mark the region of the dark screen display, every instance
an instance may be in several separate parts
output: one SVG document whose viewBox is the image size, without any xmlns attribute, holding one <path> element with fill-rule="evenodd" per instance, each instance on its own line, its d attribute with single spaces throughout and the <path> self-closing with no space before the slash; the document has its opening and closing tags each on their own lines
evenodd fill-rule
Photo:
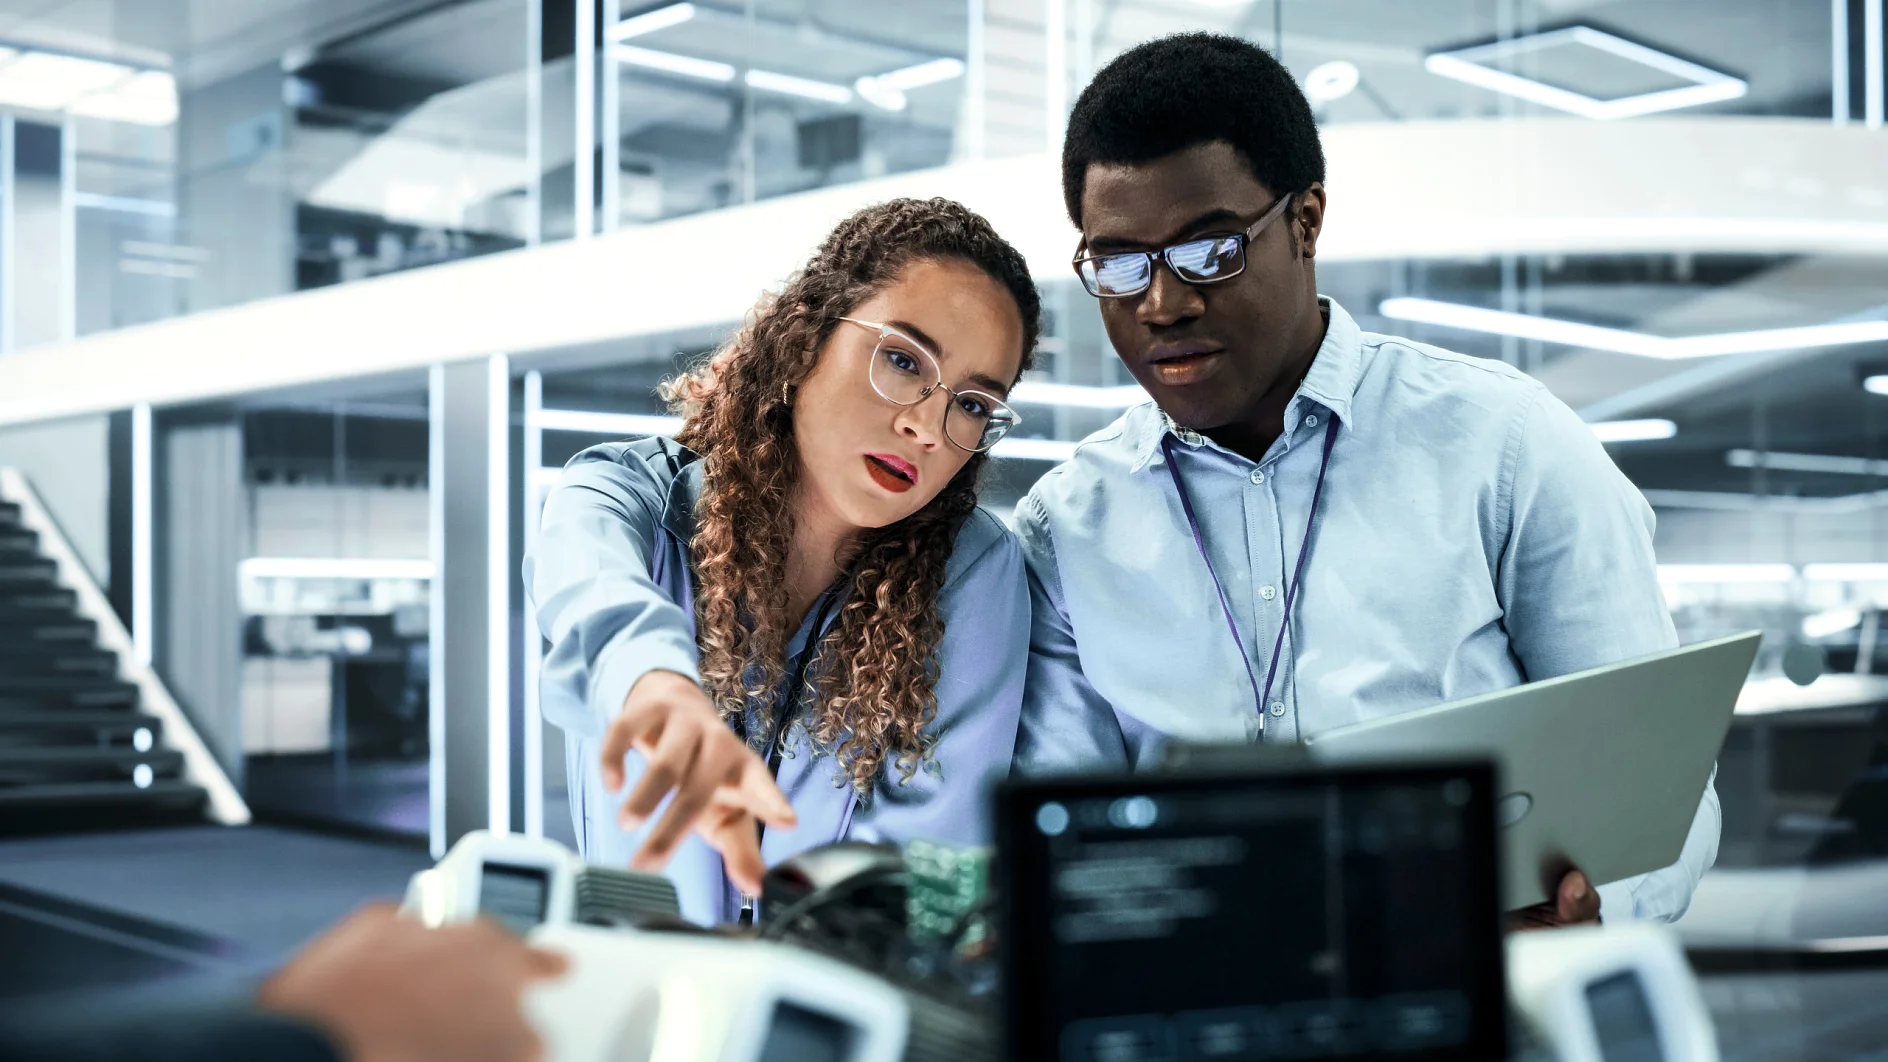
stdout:
<svg viewBox="0 0 1888 1062">
<path fill-rule="evenodd" d="M 1105 781 L 1022 783 L 1004 792 L 999 851 L 1006 862 L 1006 964 L 1011 1058 L 1068 1062 L 1155 1062 L 1356 1056 L 1500 1058 L 1505 1046 L 1491 773 L 1477 768 L 1332 771 L 1262 778 L 1140 777 Z"/>
<path fill-rule="evenodd" d="M 1657 1029 L 1650 1004 L 1638 975 L 1629 971 L 1594 982 L 1587 987 L 1586 996 L 1600 1053 L 1604 1062 L 1660 1062 L 1662 1055 Z"/>
<path fill-rule="evenodd" d="M 488 863 L 481 869 L 479 910 L 521 935 L 543 922 L 547 910 L 550 875 L 543 869 Z"/>
<path fill-rule="evenodd" d="M 840 1019 L 786 1002 L 781 1002 L 776 1006 L 758 1062 L 847 1062 L 852 1056 L 856 1031 L 854 1026 Z"/>
</svg>

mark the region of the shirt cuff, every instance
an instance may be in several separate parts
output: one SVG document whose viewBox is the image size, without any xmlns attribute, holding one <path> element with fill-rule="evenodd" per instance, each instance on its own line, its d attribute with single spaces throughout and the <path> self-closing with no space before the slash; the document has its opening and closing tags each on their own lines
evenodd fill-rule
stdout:
<svg viewBox="0 0 1888 1062">
<path fill-rule="evenodd" d="M 1637 920 L 1638 916 L 1632 890 L 1632 883 L 1629 879 L 1597 885 L 1596 891 L 1600 899 L 1600 920 L 1602 924 L 1621 924 Z"/>
<path fill-rule="evenodd" d="M 594 672 L 589 691 L 590 708 L 596 717 L 606 725 L 620 714 L 629 693 L 636 683 L 650 671 L 663 670 L 678 673 L 699 684 L 698 656 L 695 645 L 685 635 L 678 638 L 645 636 L 617 646 L 605 652 Z"/>
</svg>

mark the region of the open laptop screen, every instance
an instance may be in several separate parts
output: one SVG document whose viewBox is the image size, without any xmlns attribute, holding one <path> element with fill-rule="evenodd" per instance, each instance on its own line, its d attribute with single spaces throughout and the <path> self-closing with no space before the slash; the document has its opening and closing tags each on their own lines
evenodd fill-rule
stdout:
<svg viewBox="0 0 1888 1062">
<path fill-rule="evenodd" d="M 1001 791 L 998 829 L 1008 1053 L 1011 1059 L 1111 1062 L 1355 1057 L 1494 1059 L 1506 1054 L 1491 768 L 1477 765 L 1409 768 L 1341 768 L 1254 776 L 1173 774 L 1015 782 Z"/>
</svg>

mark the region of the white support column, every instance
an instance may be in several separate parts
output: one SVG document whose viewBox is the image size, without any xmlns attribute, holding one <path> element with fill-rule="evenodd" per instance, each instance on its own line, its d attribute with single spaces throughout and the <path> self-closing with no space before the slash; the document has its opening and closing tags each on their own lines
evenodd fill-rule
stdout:
<svg viewBox="0 0 1888 1062">
<path fill-rule="evenodd" d="M 1832 86 L 1831 93 L 1832 121 L 1840 126 L 1850 121 L 1850 75 L 1849 52 L 1850 43 L 1849 22 L 1849 0 L 1831 0 L 1832 51 L 1831 56 Z"/>
<path fill-rule="evenodd" d="M 544 729 L 539 688 L 543 641 L 529 593 L 524 598 L 522 631 L 523 761 L 523 833 L 533 837 L 543 837 L 544 817 Z M 542 408 L 542 375 L 534 369 L 523 377 L 523 405 L 522 456 L 523 538 L 526 556 L 536 548 L 543 496 L 538 470 L 542 464 L 542 432 L 539 415 Z"/>
<path fill-rule="evenodd" d="M 574 65 L 575 81 L 575 149 L 573 157 L 574 183 L 574 239 L 587 239 L 596 232 L 595 211 L 596 95 L 596 0 L 565 0 L 576 4 Z"/>
<path fill-rule="evenodd" d="M 431 386 L 434 626 L 430 633 L 433 749 L 434 847 L 445 848 L 473 829 L 507 832 L 512 828 L 512 654 L 511 591 L 517 578 L 511 557 L 510 398 L 508 357 L 497 355 L 447 364 L 434 370 Z"/>
<path fill-rule="evenodd" d="M 0 355 L 16 350 L 15 331 L 17 317 L 16 282 L 16 221 L 15 144 L 16 122 L 11 114 L 0 115 Z"/>
<path fill-rule="evenodd" d="M 76 335 L 78 268 L 78 252 L 76 226 L 76 124 L 69 118 L 64 122 L 61 133 L 60 186 L 58 204 L 60 240 L 62 251 L 62 274 L 59 285 L 58 342 L 70 342 Z"/>
<path fill-rule="evenodd" d="M 152 406 L 141 402 L 132 409 L 131 445 L 132 635 L 133 649 L 139 663 L 148 667 L 154 659 L 154 482 L 153 463 L 154 443 Z"/>
<path fill-rule="evenodd" d="M 967 68 L 964 84 L 965 97 L 963 114 L 964 144 L 961 154 L 964 159 L 972 161 L 981 160 L 985 155 L 986 94 L 987 78 L 985 36 L 985 0 L 966 0 L 968 7 Z"/>
<path fill-rule="evenodd" d="M 543 183 L 543 143 L 544 133 L 543 110 L 543 0 L 527 0 L 526 7 L 526 167 L 527 171 L 525 235 L 526 245 L 535 246 L 542 241 Z"/>
<path fill-rule="evenodd" d="M 487 358 L 486 428 L 486 576 L 488 800 L 489 829 L 503 833 L 511 830 L 511 758 L 512 740 L 511 711 L 511 589 L 516 577 L 511 563 L 510 444 L 510 360 L 502 354 Z"/>
<path fill-rule="evenodd" d="M 603 0 L 603 20 L 605 45 L 599 66 L 602 79 L 601 106 L 596 125 L 601 147 L 601 231 L 610 233 L 618 228 L 621 210 L 620 147 L 620 81 L 619 66 L 613 49 L 609 47 L 612 31 L 621 18 L 621 0 Z"/>
<path fill-rule="evenodd" d="M 1884 97 L 1888 90 L 1884 83 L 1884 0 L 1865 0 L 1864 15 L 1864 77 L 1865 125 L 1871 129 L 1880 129 L 1884 123 Z"/>
<path fill-rule="evenodd" d="M 1045 91 L 1044 95 L 1045 117 L 1045 148 L 1052 155 L 1059 155 L 1064 136 L 1069 104 L 1068 0 L 1045 0 Z"/>
<path fill-rule="evenodd" d="M 429 852 L 434 859 L 443 858 L 448 848 L 446 769 L 446 700 L 448 689 L 446 678 L 446 516 L 445 499 L 447 434 L 446 429 L 446 366 L 435 364 L 428 371 L 428 466 L 429 556 L 435 572 L 429 583 L 429 674 L 428 678 L 429 788 Z"/>
</svg>

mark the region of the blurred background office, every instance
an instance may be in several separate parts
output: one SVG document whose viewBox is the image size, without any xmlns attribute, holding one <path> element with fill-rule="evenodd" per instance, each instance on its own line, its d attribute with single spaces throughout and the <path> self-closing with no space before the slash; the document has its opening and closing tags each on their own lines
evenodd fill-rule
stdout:
<svg viewBox="0 0 1888 1062">
<path fill-rule="evenodd" d="M 1061 206 L 1057 159 L 1065 112 L 1094 69 L 1136 41 L 1191 28 L 1238 34 L 1277 52 L 1314 100 L 1331 165 L 1320 283 L 1364 324 L 1521 367 L 1580 412 L 1657 511 L 1660 578 L 1686 641 L 1757 626 L 1767 633 L 1721 758 L 1723 849 L 1681 927 L 1722 1022 L 1749 1024 L 1749 1044 L 1840 1044 L 1846 1015 L 1887 986 L 1888 855 L 1888 189 L 1883 0 L 253 0 L 0 0 L 0 468 L 0 726 L 0 824 L 29 837 L 0 844 L 0 908 L 161 926 L 154 964 L 282 949 L 354 902 L 363 880 L 399 882 L 466 830 L 491 827 L 569 838 L 563 742 L 536 714 L 537 637 L 516 577 L 543 491 L 570 454 L 602 440 L 672 428 L 653 385 L 717 343 L 843 213 L 890 195 L 952 195 L 983 211 L 1029 256 L 1047 300 L 1043 358 L 1016 396 L 1025 424 L 999 448 L 985 503 L 1002 513 L 1081 438 L 1144 396 L 1118 365 L 1067 263 L 1076 243 Z M 122 832 L 133 826 L 210 822 L 248 827 Z M 265 895 L 306 915 L 261 914 Z M 1803 1057 L 1790 1045 L 1747 1057 Z"/>
</svg>

